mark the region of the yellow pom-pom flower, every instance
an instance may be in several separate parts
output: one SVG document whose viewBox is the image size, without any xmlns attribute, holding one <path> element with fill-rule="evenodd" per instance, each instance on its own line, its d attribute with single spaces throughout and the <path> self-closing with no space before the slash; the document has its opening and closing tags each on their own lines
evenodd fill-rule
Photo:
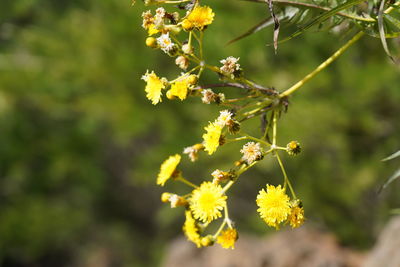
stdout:
<svg viewBox="0 0 400 267">
<path fill-rule="evenodd" d="M 205 26 L 209 25 L 213 22 L 214 16 L 215 15 L 210 7 L 206 6 L 196 6 L 192 11 L 182 23 L 183 27 L 187 29 L 194 27 L 199 29 L 203 29 Z"/>
<path fill-rule="evenodd" d="M 301 202 L 298 200 L 296 200 L 292 205 L 291 212 L 288 218 L 288 221 L 290 225 L 292 228 L 296 228 L 302 225 L 303 224 L 305 219 L 304 214 L 304 210 L 302 206 L 301 207 Z"/>
<path fill-rule="evenodd" d="M 188 75 L 183 75 L 183 76 L 178 78 L 171 86 L 171 89 L 167 92 L 167 96 L 168 98 L 172 98 L 172 96 L 175 96 L 182 100 L 186 99 L 188 91 L 189 86 L 191 85 L 189 77 L 191 77 Z"/>
<path fill-rule="evenodd" d="M 145 75 L 142 76 L 142 79 L 147 82 L 147 84 L 145 88 L 146 96 L 146 97 L 153 102 L 151 103 L 155 105 L 160 102 L 161 102 L 162 89 L 164 89 L 165 88 L 166 80 L 165 78 L 159 78 L 153 71 L 150 73 L 147 71 Z"/>
<path fill-rule="evenodd" d="M 157 184 L 163 186 L 164 186 L 165 182 L 174 174 L 175 170 L 181 159 L 181 157 L 179 154 L 175 154 L 177 155 L 171 156 L 166 160 L 163 162 L 160 168 L 160 171 L 157 178 Z"/>
<path fill-rule="evenodd" d="M 186 209 L 185 214 L 186 219 L 183 227 L 183 231 L 185 234 L 188 240 L 194 243 L 198 248 L 201 247 L 201 237 L 199 233 L 199 228 L 195 220 L 192 216 L 192 215 L 191 211 L 187 210 Z"/>
<path fill-rule="evenodd" d="M 190 203 L 190 208 L 192 211 L 195 219 L 198 219 L 203 222 L 209 222 L 222 216 L 221 211 L 226 206 L 226 202 L 227 196 L 224 195 L 222 191 L 222 187 L 211 182 L 203 182 L 198 189 L 193 190 L 192 195 L 189 201 Z"/>
<path fill-rule="evenodd" d="M 267 185 L 267 192 L 263 188 L 258 194 L 256 202 L 259 207 L 257 211 L 259 212 L 262 219 L 270 226 L 274 227 L 278 229 L 280 223 L 286 220 L 291 211 L 291 207 L 290 205 L 289 198 L 285 192 L 285 190 L 279 185 L 276 187 L 272 185 Z"/>
<path fill-rule="evenodd" d="M 205 151 L 207 151 L 209 155 L 213 154 L 217 149 L 220 144 L 220 141 L 222 128 L 219 124 L 210 122 L 210 124 L 204 128 L 208 132 L 206 133 L 202 136 L 204 140 Z"/>
<path fill-rule="evenodd" d="M 218 236 L 217 241 L 223 248 L 227 249 L 229 248 L 234 249 L 234 247 L 235 243 L 238 238 L 238 234 L 235 228 L 230 228 L 229 229 L 222 231 L 220 235 Z"/>
<path fill-rule="evenodd" d="M 151 36 L 160 32 L 158 29 L 156 29 L 154 24 L 150 24 L 148 28 L 148 35 Z"/>
</svg>

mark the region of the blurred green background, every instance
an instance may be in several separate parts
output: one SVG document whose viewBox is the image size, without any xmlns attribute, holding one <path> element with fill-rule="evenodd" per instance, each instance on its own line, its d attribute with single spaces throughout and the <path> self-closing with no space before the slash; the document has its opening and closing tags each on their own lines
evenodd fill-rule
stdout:
<svg viewBox="0 0 400 267">
<path fill-rule="evenodd" d="M 220 107 L 202 104 L 198 98 L 183 102 L 166 100 L 154 107 L 145 97 L 144 82 L 139 79 L 148 69 L 168 78 L 174 78 L 179 72 L 172 59 L 160 51 L 154 51 L 143 44 L 147 34 L 141 27 L 141 13 L 146 9 L 140 1 L 132 8 L 129 0 L 2 0 L 0 10 L 0 266 L 157 266 L 162 262 L 163 252 L 169 241 L 182 233 L 183 210 L 173 210 L 159 201 L 163 189 L 155 186 L 155 179 L 161 162 L 171 154 L 180 153 L 184 147 L 200 141 L 204 125 L 217 117 Z M 289 110 L 281 120 L 279 142 L 284 145 L 291 140 L 299 140 L 304 150 L 298 157 L 284 157 L 285 162 L 299 197 L 303 199 L 309 224 L 335 233 L 342 244 L 361 249 L 368 249 L 373 243 L 378 232 L 390 216 L 390 209 L 400 206 L 399 183 L 395 183 L 378 195 L 377 190 L 398 165 L 398 161 L 382 163 L 381 159 L 400 148 L 400 75 L 398 66 L 393 66 L 385 55 L 378 39 L 365 37 L 336 62 L 293 96 Z M 348 36 L 311 32 L 280 46 L 277 55 L 266 44 L 272 41 L 271 30 L 263 31 L 228 47 L 224 44 L 266 16 L 266 9 L 254 4 L 237 1 L 208 1 L 216 13 L 215 21 L 206 31 L 206 55 L 213 64 L 230 55 L 238 57 L 248 77 L 262 84 L 283 90 L 301 78 L 336 50 Z M 255 201 L 256 193 L 267 183 L 281 183 L 281 175 L 276 163 L 267 159 L 245 175 L 232 190 L 229 206 L 240 232 L 266 234 L 272 232 L 257 215 Z M 207 179 L 215 168 L 226 169 L 240 156 L 239 146 L 223 146 L 213 157 L 204 156 L 196 165 L 185 159 L 181 167 L 196 182 Z M 169 182 L 164 190 L 182 193 L 186 188 Z M 245 125 L 256 135 L 259 131 L 259 120 Z M 295 28 L 282 25 L 281 34 L 290 34 Z M 211 74 L 205 77 L 205 82 L 216 81 L 216 77 Z"/>
</svg>

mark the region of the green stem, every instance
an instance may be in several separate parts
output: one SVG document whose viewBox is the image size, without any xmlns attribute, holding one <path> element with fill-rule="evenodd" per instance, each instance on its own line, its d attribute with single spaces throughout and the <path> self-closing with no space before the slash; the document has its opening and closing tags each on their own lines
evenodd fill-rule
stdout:
<svg viewBox="0 0 400 267">
<path fill-rule="evenodd" d="M 213 235 L 213 237 L 215 240 L 223 229 L 226 223 L 227 223 L 225 219 L 224 219 L 216 233 Z"/>
<path fill-rule="evenodd" d="M 223 187 L 222 191 L 222 195 L 223 194 L 233 185 L 235 181 L 230 181 Z"/>
<path fill-rule="evenodd" d="M 291 87 L 279 95 L 280 98 L 288 96 L 300 88 L 307 82 L 324 69 L 328 66 L 334 61 L 353 44 L 359 40 L 364 34 L 364 32 L 359 32 L 351 39 L 344 45 L 339 49 L 330 57 L 322 63 L 315 69 L 301 80 L 299 81 Z"/>
<path fill-rule="evenodd" d="M 200 59 L 203 60 L 203 33 L 204 32 L 200 31 L 199 42 L 199 47 Z"/>
<path fill-rule="evenodd" d="M 288 186 L 292 195 L 294 199 L 297 199 L 296 195 L 293 189 L 291 184 L 284 167 L 279 155 L 277 151 L 276 154 L 276 156 L 281 169 L 284 176 L 284 188 L 286 188 L 286 184 Z"/>
<path fill-rule="evenodd" d="M 250 139 L 251 140 L 256 141 L 265 145 L 269 146 L 272 145 L 268 143 L 268 142 L 255 137 L 254 137 L 242 132 L 242 134 L 244 134 L 243 138 L 244 136 L 246 139 Z"/>
<path fill-rule="evenodd" d="M 241 169 L 236 173 L 237 177 L 236 179 L 243 173 L 252 167 L 257 163 L 260 161 L 254 161 L 254 162 L 249 165 L 248 165 L 245 167 Z"/>
<path fill-rule="evenodd" d="M 224 219 L 228 225 L 229 228 L 233 228 L 232 227 L 231 221 L 229 217 L 227 205 L 225 205 L 224 212 L 225 217 Z"/>
<path fill-rule="evenodd" d="M 273 139 L 272 144 L 275 148 L 276 145 L 277 133 L 277 112 L 275 111 L 273 111 Z"/>
<path fill-rule="evenodd" d="M 168 1 L 163 1 L 163 3 L 170 4 L 177 4 L 191 1 L 189 0 L 181 0 L 175 1 L 172 0 Z"/>
<path fill-rule="evenodd" d="M 227 143 L 233 142 L 240 141 L 248 139 L 246 136 L 244 136 L 240 137 L 231 139 L 227 139 L 226 142 Z"/>
<path fill-rule="evenodd" d="M 197 188 L 199 187 L 194 184 L 185 179 L 185 178 L 181 176 L 177 178 L 175 179 L 182 182 L 183 182 L 183 183 L 196 189 Z"/>
</svg>

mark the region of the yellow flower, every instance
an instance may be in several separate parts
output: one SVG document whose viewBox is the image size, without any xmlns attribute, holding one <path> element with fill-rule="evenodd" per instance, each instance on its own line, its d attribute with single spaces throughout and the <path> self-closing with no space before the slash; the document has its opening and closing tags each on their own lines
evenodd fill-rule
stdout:
<svg viewBox="0 0 400 267">
<path fill-rule="evenodd" d="M 197 224 L 195 220 L 192 216 L 192 215 L 191 211 L 187 210 L 186 209 L 185 214 L 186 219 L 183 227 L 183 231 L 185 234 L 188 240 L 196 244 L 196 245 L 199 249 L 201 246 L 201 238 L 199 233 L 199 229 Z"/>
<path fill-rule="evenodd" d="M 230 228 L 226 230 L 221 232 L 217 239 L 217 243 L 219 243 L 223 248 L 227 249 L 229 248 L 234 249 L 234 247 L 235 243 L 238 238 L 238 234 L 236 230 L 237 229 Z"/>
<path fill-rule="evenodd" d="M 259 193 L 256 201 L 259 208 L 257 211 L 259 212 L 262 219 L 270 226 L 274 227 L 278 229 L 280 223 L 286 220 L 291 211 L 290 205 L 289 198 L 286 194 L 284 189 L 279 185 L 276 187 L 272 185 L 267 185 L 267 193 L 263 188 Z"/>
<path fill-rule="evenodd" d="M 162 163 L 157 179 L 157 184 L 163 186 L 164 186 L 165 182 L 172 176 L 175 171 L 177 166 L 179 163 L 181 159 L 181 156 L 178 154 L 175 155 L 170 157 Z"/>
<path fill-rule="evenodd" d="M 175 96 L 182 100 L 186 99 L 187 94 L 189 85 L 190 85 L 189 82 L 188 76 L 184 77 L 179 78 L 176 82 L 175 82 L 171 85 L 171 89 L 167 92 L 167 95 L 170 99 L 172 96 Z"/>
<path fill-rule="evenodd" d="M 206 6 L 196 6 L 192 11 L 182 23 L 183 27 L 186 29 L 192 28 L 194 27 L 199 29 L 203 29 L 204 27 L 205 26 L 211 24 L 215 15 L 210 7 Z"/>
<path fill-rule="evenodd" d="M 210 122 L 208 126 L 204 129 L 208 132 L 202 135 L 204 141 L 205 151 L 207 151 L 209 155 L 213 154 L 217 149 L 220 143 L 220 142 L 222 127 L 216 123 L 212 123 Z"/>
<path fill-rule="evenodd" d="M 160 91 L 165 88 L 166 80 L 165 78 L 159 78 L 153 71 L 150 73 L 147 71 L 145 75 L 142 76 L 142 79 L 147 82 L 147 84 L 145 88 L 146 96 L 146 97 L 153 102 L 151 103 L 155 105 L 158 103 L 162 101 L 161 98 L 162 92 Z"/>
<path fill-rule="evenodd" d="M 192 195 L 190 199 L 190 208 L 193 212 L 194 218 L 201 220 L 203 222 L 209 222 L 222 216 L 221 211 L 225 206 L 227 197 L 223 194 L 221 185 L 216 185 L 211 182 L 203 182 L 198 189 L 193 190 Z"/>
<path fill-rule="evenodd" d="M 302 225 L 303 224 L 305 219 L 304 214 L 304 210 L 302 206 L 301 205 L 300 201 L 296 200 L 292 205 L 291 212 L 288 218 L 288 222 L 289 222 L 292 228 L 296 228 Z"/>
<path fill-rule="evenodd" d="M 160 32 L 158 29 L 156 29 L 154 24 L 150 24 L 148 28 L 148 35 L 151 36 Z"/>
</svg>

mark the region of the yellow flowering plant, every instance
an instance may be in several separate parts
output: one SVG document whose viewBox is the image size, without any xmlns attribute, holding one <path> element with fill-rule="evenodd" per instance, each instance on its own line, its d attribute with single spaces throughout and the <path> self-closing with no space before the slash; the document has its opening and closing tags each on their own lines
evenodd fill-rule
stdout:
<svg viewBox="0 0 400 267">
<path fill-rule="evenodd" d="M 184 72 L 174 79 L 160 78 L 153 72 L 147 71 L 142 78 L 146 83 L 145 89 L 146 97 L 155 105 L 162 102 L 163 94 L 170 100 L 177 99 L 182 101 L 189 97 L 199 97 L 204 104 L 215 104 L 222 107 L 219 115 L 207 125 L 199 143 L 184 148 L 183 153 L 188 155 L 190 161 L 194 162 L 203 154 L 207 156 L 218 152 L 218 148 L 226 144 L 239 142 L 243 145 L 229 171 L 211 170 L 212 180 L 205 180 L 198 186 L 184 177 L 179 167 L 182 155 L 171 156 L 162 163 L 157 179 L 157 184 L 163 186 L 169 180 L 181 182 L 190 187 L 189 191 L 182 195 L 166 192 L 162 194 L 161 200 L 166 203 L 170 203 L 172 208 L 184 207 L 185 221 L 182 228 L 188 240 L 192 242 L 198 247 L 208 246 L 218 243 L 224 248 L 234 248 L 238 233 L 228 212 L 228 191 L 237 182 L 241 175 L 267 157 L 273 158 L 282 172 L 282 184 L 274 185 L 266 184 L 266 188 L 261 189 L 255 199 L 261 219 L 269 226 L 277 229 L 285 225 L 295 228 L 301 226 L 305 219 L 304 210 L 301 200 L 297 197 L 281 158 L 282 152 L 294 157 L 302 151 L 298 141 L 292 141 L 285 145 L 278 144 L 278 121 L 287 110 L 290 95 L 296 91 L 329 65 L 367 32 L 363 27 L 370 28 L 367 24 L 378 25 L 377 17 L 367 17 L 344 12 L 346 8 L 355 7 L 362 1 L 353 0 L 343 1 L 333 10 L 315 4 L 312 8 L 322 10 L 307 27 L 324 22 L 328 17 L 336 16 L 357 22 L 362 30 L 357 33 L 330 57 L 302 79 L 287 89 L 282 91 L 260 85 L 246 78 L 238 57 L 228 56 L 219 60 L 220 65 L 211 65 L 209 60 L 204 57 L 204 35 L 217 17 L 211 7 L 201 4 L 199 0 L 145 0 L 146 5 L 178 4 L 180 8 L 170 14 L 162 7 L 158 7 L 154 14 L 149 10 L 142 14 L 143 21 L 142 26 L 148 34 L 145 44 L 154 49 L 158 49 L 175 59 L 175 64 Z M 247 134 L 242 128 L 243 122 L 260 116 L 263 120 L 262 135 L 257 137 Z M 274 37 L 274 46 L 277 50 L 279 27 L 278 17 L 274 12 L 273 1 L 249 0 L 257 3 L 261 2 L 268 5 L 275 26 Z M 239 88 L 246 91 L 246 96 L 238 98 L 214 91 L 227 87 Z M 205 70 L 216 73 L 220 83 L 204 85 L 201 78 Z M 295 3 L 299 9 L 311 7 L 301 2 L 281 2 L 279 12 L 285 11 L 285 3 L 289 7 Z M 383 14 L 388 14 L 400 6 L 398 3 L 386 5 Z M 208 226 L 216 221 L 220 222 L 218 229 L 211 235 L 208 230 Z M 302 31 L 298 31 L 284 41 L 303 33 L 307 28 Z"/>
</svg>

